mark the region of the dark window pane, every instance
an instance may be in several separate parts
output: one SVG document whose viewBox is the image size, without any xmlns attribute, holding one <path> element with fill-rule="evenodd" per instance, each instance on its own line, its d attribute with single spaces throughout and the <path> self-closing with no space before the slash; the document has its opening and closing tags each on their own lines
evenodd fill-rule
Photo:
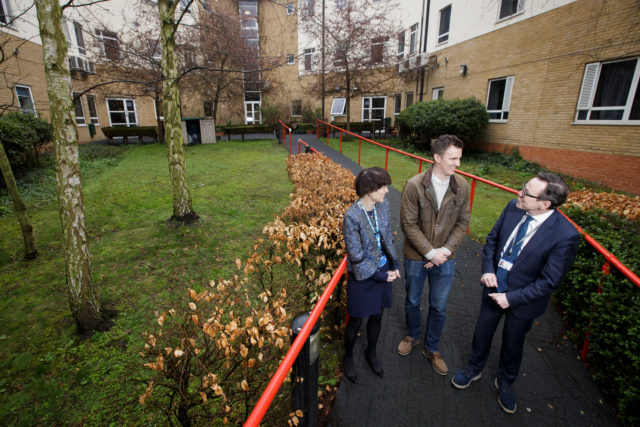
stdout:
<svg viewBox="0 0 640 427">
<path fill-rule="evenodd" d="M 383 98 L 373 98 L 373 108 L 384 108 L 385 104 L 385 99 Z"/>
<path fill-rule="evenodd" d="M 129 124 L 135 124 L 137 123 L 136 118 L 136 116 L 134 112 L 132 112 L 128 114 L 129 120 Z"/>
<path fill-rule="evenodd" d="M 115 110 L 119 111 L 123 111 L 124 109 L 124 102 L 121 100 L 108 100 L 108 106 L 109 110 L 113 111 Z"/>
<path fill-rule="evenodd" d="M 588 115 L 588 110 L 582 110 L 578 112 L 578 120 L 586 120 Z"/>
<path fill-rule="evenodd" d="M 447 7 L 441 10 L 440 21 L 439 34 L 441 35 L 449 32 L 450 22 L 451 10 L 451 6 L 447 6 Z"/>
<path fill-rule="evenodd" d="M 112 124 L 116 125 L 117 124 L 126 124 L 126 120 L 125 115 L 123 112 L 111 112 L 110 115 Z"/>
<path fill-rule="evenodd" d="M 502 118 L 505 120 L 509 119 L 508 118 L 509 113 L 510 112 L 506 111 L 502 113 Z"/>
<path fill-rule="evenodd" d="M 497 80 L 491 81 L 490 86 L 490 90 L 489 97 L 487 105 L 487 110 L 501 110 L 502 108 L 505 90 L 506 82 L 506 78 L 501 80 Z"/>
<path fill-rule="evenodd" d="M 501 117 L 501 113 L 489 113 L 489 118 L 492 119 L 500 119 Z"/>
<path fill-rule="evenodd" d="M 633 60 L 604 64 L 602 66 L 597 89 L 593 103 L 593 107 L 606 106 L 625 106 L 636 65 L 637 60 Z"/>
<path fill-rule="evenodd" d="M 624 112 L 624 110 L 592 110 L 590 118 L 592 120 L 621 120 Z"/>
<path fill-rule="evenodd" d="M 500 15 L 499 18 L 501 19 L 512 15 L 516 13 L 517 11 L 518 0 L 502 0 L 501 3 Z"/>
</svg>

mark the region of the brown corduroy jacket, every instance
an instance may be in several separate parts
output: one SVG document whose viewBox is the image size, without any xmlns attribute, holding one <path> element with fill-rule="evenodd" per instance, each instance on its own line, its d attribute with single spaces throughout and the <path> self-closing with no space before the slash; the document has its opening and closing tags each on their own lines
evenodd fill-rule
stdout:
<svg viewBox="0 0 640 427">
<path fill-rule="evenodd" d="M 447 247 L 452 253 L 449 259 L 453 259 L 455 255 L 455 249 L 460 243 L 469 225 L 470 219 L 470 192 L 468 183 L 461 177 L 452 176 L 441 205 L 438 210 L 435 191 L 431 181 L 433 165 L 428 170 L 411 178 L 405 185 L 402 193 L 401 208 L 401 227 L 404 234 L 403 253 L 408 259 L 416 261 L 423 260 L 424 255 L 435 248 Z"/>
</svg>

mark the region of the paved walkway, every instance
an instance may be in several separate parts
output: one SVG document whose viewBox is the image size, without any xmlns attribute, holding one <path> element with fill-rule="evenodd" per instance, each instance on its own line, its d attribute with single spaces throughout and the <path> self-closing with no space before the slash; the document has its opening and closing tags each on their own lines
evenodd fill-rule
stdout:
<svg viewBox="0 0 640 427">
<path fill-rule="evenodd" d="M 364 324 L 354 352 L 359 380 L 354 384 L 346 380 L 341 382 L 334 404 L 331 426 L 496 426 L 507 425 L 530 426 L 616 426 L 617 421 L 592 379 L 585 364 L 579 360 L 577 350 L 565 336 L 565 329 L 559 313 L 551 304 L 545 315 L 537 319 L 526 340 L 521 373 L 513 388 L 518 400 L 518 409 L 515 415 L 505 414 L 497 404 L 497 393 L 493 384 L 494 375 L 497 368 L 501 338 L 499 332 L 495 335 L 491 354 L 482 378 L 465 390 L 457 390 L 450 383 L 452 375 L 465 365 L 470 352 L 472 336 L 480 306 L 481 244 L 469 238 L 465 238 L 456 253 L 456 273 L 447 306 L 447 319 L 441 341 L 441 352 L 451 372 L 447 377 L 437 374 L 421 353 L 420 346 L 407 356 L 399 356 L 395 349 L 406 333 L 404 317 L 404 281 L 396 280 L 393 291 L 393 306 L 384 313 L 378 352 L 385 370 L 384 380 L 377 377 L 370 371 L 363 357 L 366 330 Z M 293 153 L 298 153 L 298 137 L 355 174 L 362 168 L 312 135 L 292 135 Z M 396 250 L 401 254 L 402 234 L 399 224 L 400 189 L 391 188 L 387 196 L 392 206 L 393 226 L 397 233 Z M 428 302 L 426 286 L 421 306 L 423 310 L 423 333 Z"/>
</svg>

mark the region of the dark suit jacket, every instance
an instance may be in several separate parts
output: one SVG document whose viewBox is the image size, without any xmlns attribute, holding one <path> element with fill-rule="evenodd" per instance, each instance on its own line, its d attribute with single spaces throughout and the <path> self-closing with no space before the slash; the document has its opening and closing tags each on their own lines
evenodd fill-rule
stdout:
<svg viewBox="0 0 640 427">
<path fill-rule="evenodd" d="M 575 260 L 580 237 L 574 226 L 556 210 L 551 216 L 544 222 L 531 238 L 517 257 L 508 276 L 506 296 L 512 312 L 515 317 L 526 320 L 536 318 L 544 313 L 551 294 L 555 291 Z M 508 203 L 497 222 L 487 237 L 482 253 L 483 257 L 483 273 L 495 273 L 500 258 L 500 254 L 513 230 L 525 212 L 517 207 L 515 199 Z"/>
</svg>

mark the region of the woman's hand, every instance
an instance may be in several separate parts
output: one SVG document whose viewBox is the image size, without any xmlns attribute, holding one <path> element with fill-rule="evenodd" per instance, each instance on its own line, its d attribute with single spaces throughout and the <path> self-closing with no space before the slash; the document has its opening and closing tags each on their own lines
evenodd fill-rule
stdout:
<svg viewBox="0 0 640 427">
<path fill-rule="evenodd" d="M 393 282 L 395 279 L 400 277 L 400 275 L 399 270 L 395 270 L 393 271 L 388 271 L 387 276 L 387 282 Z"/>
</svg>

